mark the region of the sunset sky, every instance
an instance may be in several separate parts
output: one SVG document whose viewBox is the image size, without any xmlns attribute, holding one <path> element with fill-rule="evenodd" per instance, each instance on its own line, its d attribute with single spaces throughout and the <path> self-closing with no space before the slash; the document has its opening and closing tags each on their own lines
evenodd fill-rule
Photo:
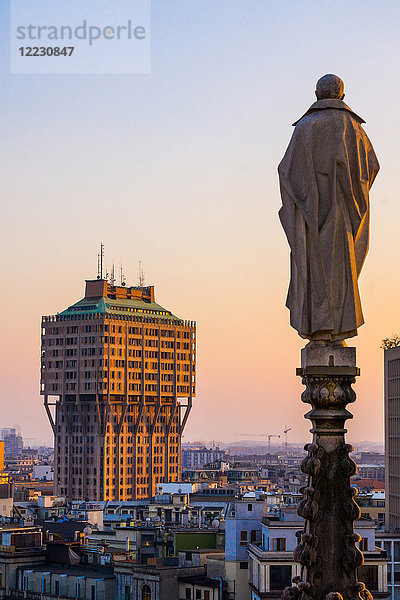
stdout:
<svg viewBox="0 0 400 600">
<path fill-rule="evenodd" d="M 347 104 L 367 121 L 365 126 L 382 166 L 371 193 L 372 220 L 370 252 L 361 275 L 360 286 L 366 323 L 355 340 L 361 374 L 356 387 L 358 402 L 350 408 L 356 418 L 349 425 L 349 442 L 383 440 L 383 353 L 380 339 L 400 330 L 399 299 L 400 202 L 398 197 L 400 64 L 400 2 L 289 0 L 281 3 L 268 0 L 152 0 L 152 66 L 150 75 L 9 75 L 9 2 L 0 3 L 1 75 L 0 107 L 2 227 L 1 362 L 0 427 L 17 426 L 25 437 L 52 443 L 52 436 L 39 393 L 40 317 L 58 312 L 83 297 L 84 279 L 96 277 L 98 245 L 104 241 L 107 265 L 123 263 L 128 284 L 137 285 L 138 260 L 143 259 L 146 283 L 155 285 L 157 301 L 180 317 L 198 321 L 197 396 L 183 440 L 241 440 L 234 433 L 282 433 L 285 425 L 293 428 L 288 441 L 308 441 L 309 424 L 302 418 L 308 407 L 300 402 L 301 383 L 295 375 L 304 343 L 289 325 L 289 314 L 284 305 L 289 275 L 289 250 L 277 216 L 280 200 L 276 169 L 291 136 L 293 123 L 314 100 L 315 81 L 329 71 L 344 78 Z"/>
</svg>

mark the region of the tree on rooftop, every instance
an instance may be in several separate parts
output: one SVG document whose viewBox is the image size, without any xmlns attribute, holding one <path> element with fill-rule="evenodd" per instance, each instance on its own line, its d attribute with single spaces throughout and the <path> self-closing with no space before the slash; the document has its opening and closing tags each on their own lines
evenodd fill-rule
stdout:
<svg viewBox="0 0 400 600">
<path fill-rule="evenodd" d="M 392 336 L 383 339 L 380 347 L 385 350 L 391 348 L 397 347 L 400 346 L 400 335 L 398 334 L 392 334 Z"/>
</svg>

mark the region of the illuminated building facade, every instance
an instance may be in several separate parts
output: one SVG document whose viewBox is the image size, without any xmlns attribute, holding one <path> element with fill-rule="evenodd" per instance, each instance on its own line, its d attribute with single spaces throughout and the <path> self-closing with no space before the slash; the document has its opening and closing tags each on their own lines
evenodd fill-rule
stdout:
<svg viewBox="0 0 400 600">
<path fill-rule="evenodd" d="M 384 354 L 384 379 L 385 401 L 385 480 L 386 502 L 386 529 L 398 531 L 400 524 L 400 462 L 399 458 L 400 452 L 400 347 L 386 348 Z"/>
<path fill-rule="evenodd" d="M 190 412 L 195 391 L 196 329 L 195 322 L 181 320 L 155 302 L 154 287 L 135 287 L 117 286 L 103 279 L 86 281 L 85 297 L 59 314 L 42 318 L 41 392 L 55 438 L 55 493 L 74 499 L 107 500 L 127 500 L 153 497 L 158 483 L 179 480 L 181 475 L 181 437 Z"/>
</svg>

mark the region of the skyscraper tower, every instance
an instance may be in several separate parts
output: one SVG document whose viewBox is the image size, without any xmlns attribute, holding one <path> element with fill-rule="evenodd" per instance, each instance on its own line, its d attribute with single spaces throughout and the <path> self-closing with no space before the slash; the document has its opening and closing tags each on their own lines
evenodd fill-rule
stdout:
<svg viewBox="0 0 400 600">
<path fill-rule="evenodd" d="M 182 320 L 155 302 L 153 286 L 128 287 L 107 282 L 100 272 L 98 280 L 86 280 L 85 297 L 59 314 L 42 318 L 41 392 L 55 439 L 55 492 L 71 499 L 114 500 L 130 500 L 154 496 L 157 483 L 179 480 L 181 473 L 181 437 L 190 412 L 195 391 L 196 322 Z"/>
</svg>

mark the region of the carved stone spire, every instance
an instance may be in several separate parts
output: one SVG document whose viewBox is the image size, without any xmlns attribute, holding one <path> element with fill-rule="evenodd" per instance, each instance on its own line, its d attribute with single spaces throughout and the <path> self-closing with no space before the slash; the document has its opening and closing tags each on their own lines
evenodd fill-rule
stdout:
<svg viewBox="0 0 400 600">
<path fill-rule="evenodd" d="M 354 532 L 353 523 L 360 515 L 360 510 L 354 500 L 357 491 L 350 483 L 350 479 L 356 472 L 356 465 L 349 455 L 353 448 L 345 442 L 345 422 L 353 416 L 345 407 L 356 400 L 356 396 L 352 386 L 359 372 L 355 360 L 355 348 L 332 346 L 308 346 L 302 350 L 302 368 L 297 370 L 306 388 L 302 395 L 302 401 L 311 405 L 311 410 L 305 415 L 312 423 L 313 442 L 305 447 L 307 454 L 301 465 L 301 470 L 308 475 L 308 485 L 302 490 L 303 498 L 298 507 L 298 514 L 304 518 L 304 529 L 297 533 L 298 543 L 294 553 L 294 559 L 302 565 L 301 577 L 294 581 L 294 585 L 284 591 L 283 598 L 305 600 L 355 600 L 373 598 L 362 583 L 357 581 L 357 568 L 363 564 L 363 555 L 356 545 L 360 540 L 360 536 Z"/>
</svg>

